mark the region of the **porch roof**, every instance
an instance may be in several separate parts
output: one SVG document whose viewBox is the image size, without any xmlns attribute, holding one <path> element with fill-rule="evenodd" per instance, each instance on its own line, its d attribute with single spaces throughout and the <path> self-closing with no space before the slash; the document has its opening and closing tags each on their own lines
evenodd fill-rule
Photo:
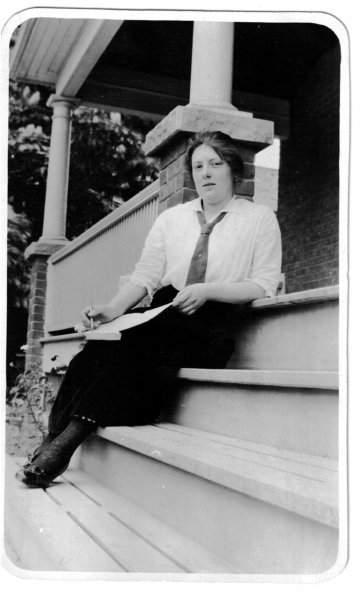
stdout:
<svg viewBox="0 0 361 604">
<path fill-rule="evenodd" d="M 135 113 L 158 121 L 178 105 L 185 105 L 189 99 L 193 23 L 189 21 L 135 21 L 38 18 L 26 21 L 19 28 L 11 54 L 10 76 L 22 81 L 50 86 L 59 95 L 77 97 L 85 104 Z M 296 90 L 303 82 L 309 69 L 322 54 L 337 43 L 336 35 L 326 27 L 310 23 L 255 23 L 237 22 L 235 26 L 233 93 L 232 103 L 240 109 L 253 112 L 256 117 L 275 120 L 276 135 L 287 135 L 289 104 Z"/>
<path fill-rule="evenodd" d="M 26 20 L 15 33 L 15 43 L 10 54 L 10 76 L 25 82 L 48 86 L 53 89 L 59 94 L 66 96 L 75 96 L 114 35 L 121 25 L 123 21 L 39 18 Z"/>
</svg>

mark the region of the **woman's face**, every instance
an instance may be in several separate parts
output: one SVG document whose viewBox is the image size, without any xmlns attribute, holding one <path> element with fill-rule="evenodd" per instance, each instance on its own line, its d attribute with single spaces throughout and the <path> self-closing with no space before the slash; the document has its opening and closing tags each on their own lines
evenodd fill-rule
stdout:
<svg viewBox="0 0 361 604">
<path fill-rule="evenodd" d="M 204 143 L 195 149 L 192 156 L 192 175 L 198 196 L 207 204 L 214 205 L 227 202 L 233 197 L 233 179 L 230 166 L 223 160 L 219 156 L 213 148 Z"/>
</svg>

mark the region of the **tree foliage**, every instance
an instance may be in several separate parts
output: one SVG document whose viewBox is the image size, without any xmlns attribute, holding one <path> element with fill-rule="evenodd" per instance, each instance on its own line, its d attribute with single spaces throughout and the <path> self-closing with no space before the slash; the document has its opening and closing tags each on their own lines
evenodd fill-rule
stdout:
<svg viewBox="0 0 361 604">
<path fill-rule="evenodd" d="M 126 116 L 80 105 L 73 113 L 66 235 L 69 239 L 74 238 L 115 208 L 117 204 L 125 202 L 157 177 L 157 168 L 154 162 L 145 157 L 142 148 L 145 133 L 154 125 L 137 117 Z M 51 92 L 46 88 L 23 85 L 11 80 L 9 90 L 8 203 L 10 207 L 8 235 L 8 304 L 9 320 L 14 314 L 15 309 L 23 315 L 26 311 L 29 275 L 29 268 L 24 259 L 24 251 L 28 244 L 41 236 L 46 190 L 46 183 L 52 120 L 52 109 L 46 104 Z M 22 340 L 25 344 L 24 320 L 11 324 L 8 327 L 8 344 L 13 343 L 8 353 L 9 358 L 14 354 L 13 348 Z"/>
<path fill-rule="evenodd" d="M 31 236 L 34 240 L 41 234 L 41 230 L 46 183 L 46 175 L 51 124 L 51 110 L 46 105 L 44 99 L 45 95 L 43 91 L 33 91 L 28 87 L 23 87 L 11 81 L 9 98 L 10 104 L 9 110 L 8 173 L 8 200 L 14 212 L 26 216 L 30 224 Z"/>
<path fill-rule="evenodd" d="M 30 222 L 24 214 L 15 214 L 9 206 L 8 229 L 8 258 L 7 279 L 8 283 L 7 294 L 8 300 L 7 323 L 7 383 L 10 384 L 17 373 L 17 355 L 21 346 L 25 343 L 25 338 L 27 323 L 27 306 L 29 287 L 29 268 L 27 264 L 24 260 L 24 252 L 31 239 Z"/>
<path fill-rule="evenodd" d="M 118 113 L 111 113 L 100 109 L 80 106 L 73 113 L 66 235 L 70 239 L 82 232 L 116 207 L 114 199 L 126 201 L 157 177 L 157 169 L 154 161 L 145 157 L 141 147 L 146 133 L 153 125 L 133 116 L 122 116 Z M 37 240 L 41 234 L 42 229 L 51 128 L 52 109 L 45 105 L 50 91 L 42 88 L 35 89 L 11 81 L 10 86 L 9 136 L 9 179 L 8 183 L 9 202 L 16 213 L 22 213 L 30 220 L 32 240 Z"/>
<path fill-rule="evenodd" d="M 8 298 L 11 302 L 12 308 L 26 308 L 26 304 L 29 287 L 29 282 L 28 267 L 24 260 L 24 253 L 26 248 L 30 242 L 31 233 L 30 228 L 30 222 L 24 214 L 14 214 L 9 207 L 8 228 Z"/>
<path fill-rule="evenodd" d="M 142 146 L 147 125 L 138 119 L 111 114 L 103 110 L 83 107 L 74 110 L 72 137 L 68 203 L 67 233 L 69 237 L 79 234 L 115 207 L 114 200 L 126 201 L 157 177 L 156 167 L 153 161 L 144 157 Z"/>
</svg>

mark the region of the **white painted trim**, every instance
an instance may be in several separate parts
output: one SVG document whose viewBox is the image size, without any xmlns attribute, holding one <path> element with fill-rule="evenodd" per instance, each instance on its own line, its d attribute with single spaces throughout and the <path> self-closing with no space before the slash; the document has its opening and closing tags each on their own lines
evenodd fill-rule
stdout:
<svg viewBox="0 0 361 604">
<path fill-rule="evenodd" d="M 92 69 L 99 59 L 112 38 L 124 21 L 87 20 L 84 25 L 81 35 L 77 39 L 60 72 L 57 79 L 56 90 L 57 94 L 71 97 L 76 95 Z"/>
<path fill-rule="evenodd" d="M 84 232 L 63 248 L 58 251 L 63 253 L 56 253 L 51 256 L 50 263 L 55 264 L 81 247 L 85 245 L 90 241 L 115 224 L 123 220 L 130 214 L 137 210 L 159 194 L 159 178 L 137 194 L 123 206 L 118 208 L 106 216 Z"/>
<path fill-rule="evenodd" d="M 280 152 L 281 148 L 280 141 L 279 137 L 275 136 L 272 144 L 258 152 L 255 156 L 255 167 L 263 167 L 272 169 L 279 170 L 280 164 Z"/>
</svg>

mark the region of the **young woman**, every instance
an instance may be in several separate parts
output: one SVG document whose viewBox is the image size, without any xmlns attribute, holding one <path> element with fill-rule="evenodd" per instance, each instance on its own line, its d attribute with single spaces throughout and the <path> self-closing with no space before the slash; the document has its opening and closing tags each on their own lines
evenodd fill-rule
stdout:
<svg viewBox="0 0 361 604">
<path fill-rule="evenodd" d="M 151 321 L 125 331 L 119 341 L 90 341 L 72 360 L 60 388 L 49 419 L 49 433 L 44 442 L 33 454 L 17 476 L 27 485 L 44 487 L 65 470 L 75 449 L 97 426 L 134 425 L 155 422 L 170 403 L 179 367 L 224 367 L 233 349 L 230 323 L 235 307 L 262 297 L 274 295 L 280 279 L 281 251 L 280 231 L 274 214 L 268 207 L 250 202 L 233 194 L 236 180 L 242 178 L 243 163 L 236 145 L 230 137 L 220 132 L 202 132 L 191 141 L 186 156 L 186 167 L 192 176 L 198 196 L 195 200 L 172 207 L 159 215 L 147 237 L 140 259 L 128 281 L 108 304 L 85 308 L 82 314 L 84 327 L 109 321 L 125 313 L 149 294 L 154 308 L 171 301 L 171 305 Z"/>
</svg>

